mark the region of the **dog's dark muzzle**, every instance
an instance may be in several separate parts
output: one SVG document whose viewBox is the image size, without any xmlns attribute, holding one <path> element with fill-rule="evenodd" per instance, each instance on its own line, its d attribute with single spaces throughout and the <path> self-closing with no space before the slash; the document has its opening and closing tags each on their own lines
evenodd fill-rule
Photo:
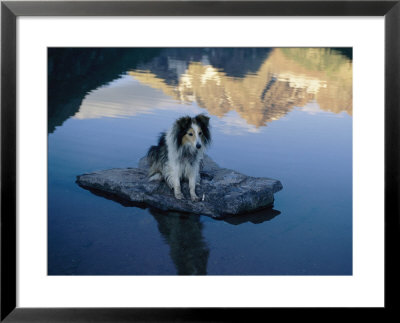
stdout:
<svg viewBox="0 0 400 323">
<path fill-rule="evenodd" d="M 202 147 L 201 144 L 197 143 L 196 146 L 197 149 L 200 149 Z"/>
</svg>

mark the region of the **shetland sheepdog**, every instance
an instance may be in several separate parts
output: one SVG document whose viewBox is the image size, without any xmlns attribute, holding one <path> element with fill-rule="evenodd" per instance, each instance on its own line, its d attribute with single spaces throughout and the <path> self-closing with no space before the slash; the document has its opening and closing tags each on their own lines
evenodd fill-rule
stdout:
<svg viewBox="0 0 400 323">
<path fill-rule="evenodd" d="M 149 165 L 149 180 L 164 180 L 173 191 L 176 199 L 184 199 L 181 189 L 180 180 L 188 179 L 189 184 L 190 196 L 192 201 L 198 201 L 199 199 L 195 192 L 196 184 L 199 179 L 199 175 L 200 165 L 205 151 L 211 142 L 211 137 L 209 123 L 209 117 L 200 114 L 193 118 L 188 116 L 182 117 L 175 121 L 171 128 L 167 132 L 161 133 L 157 146 L 151 146 L 147 153 L 147 157 Z"/>
</svg>

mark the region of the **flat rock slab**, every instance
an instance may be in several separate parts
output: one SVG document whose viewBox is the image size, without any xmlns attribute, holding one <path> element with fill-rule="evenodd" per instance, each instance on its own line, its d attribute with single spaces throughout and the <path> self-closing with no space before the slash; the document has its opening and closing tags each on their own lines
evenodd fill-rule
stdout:
<svg viewBox="0 0 400 323">
<path fill-rule="evenodd" d="M 182 193 L 186 199 L 178 200 L 174 197 L 173 192 L 164 181 L 149 181 L 147 175 L 148 166 L 146 156 L 141 159 L 137 168 L 110 169 L 77 176 L 77 183 L 84 188 L 91 190 L 97 190 L 112 195 L 128 202 L 146 205 L 162 210 L 184 212 L 207 215 L 216 218 L 224 218 L 230 216 L 252 212 L 272 206 L 274 201 L 274 194 L 283 188 L 279 180 L 267 178 L 247 176 L 233 170 L 219 167 L 212 159 L 205 155 L 200 173 L 200 182 L 196 187 L 196 192 L 200 199 L 200 202 L 191 202 L 187 181 L 181 183 Z"/>
</svg>

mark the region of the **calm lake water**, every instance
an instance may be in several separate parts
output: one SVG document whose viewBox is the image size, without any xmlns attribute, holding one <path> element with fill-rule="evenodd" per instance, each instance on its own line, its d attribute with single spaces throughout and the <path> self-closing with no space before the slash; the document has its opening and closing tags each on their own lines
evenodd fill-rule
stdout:
<svg viewBox="0 0 400 323">
<path fill-rule="evenodd" d="M 175 275 L 179 274 L 222 275 L 352 275 L 352 55 L 349 49 L 307 48 L 154 48 L 140 49 L 112 48 L 106 49 L 58 48 L 49 50 L 48 201 L 48 275 Z M 283 190 L 275 194 L 274 209 L 225 220 L 215 220 L 207 216 L 189 215 L 123 206 L 117 202 L 94 194 L 78 186 L 75 181 L 77 175 L 110 168 L 135 167 L 150 146 L 154 144 L 159 133 L 168 129 L 175 119 L 183 115 L 206 113 L 211 119 L 213 143 L 208 153 L 220 166 L 230 168 L 251 176 L 277 178 L 283 183 Z"/>
</svg>

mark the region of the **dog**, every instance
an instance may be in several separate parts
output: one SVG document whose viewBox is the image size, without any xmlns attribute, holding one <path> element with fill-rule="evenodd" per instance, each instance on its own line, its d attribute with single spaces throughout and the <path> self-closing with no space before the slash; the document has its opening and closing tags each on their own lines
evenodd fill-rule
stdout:
<svg viewBox="0 0 400 323">
<path fill-rule="evenodd" d="M 164 180 L 173 191 L 176 199 L 184 199 L 181 189 L 180 180 L 188 179 L 189 184 L 190 196 L 192 201 L 198 201 L 199 199 L 195 190 L 197 181 L 199 180 L 199 175 L 200 167 L 204 153 L 211 143 L 211 136 L 209 122 L 209 118 L 203 114 L 199 114 L 193 118 L 189 116 L 185 116 L 177 119 L 169 130 L 160 134 L 157 146 L 151 146 L 148 151 L 147 156 L 149 166 L 149 180 Z"/>
</svg>

